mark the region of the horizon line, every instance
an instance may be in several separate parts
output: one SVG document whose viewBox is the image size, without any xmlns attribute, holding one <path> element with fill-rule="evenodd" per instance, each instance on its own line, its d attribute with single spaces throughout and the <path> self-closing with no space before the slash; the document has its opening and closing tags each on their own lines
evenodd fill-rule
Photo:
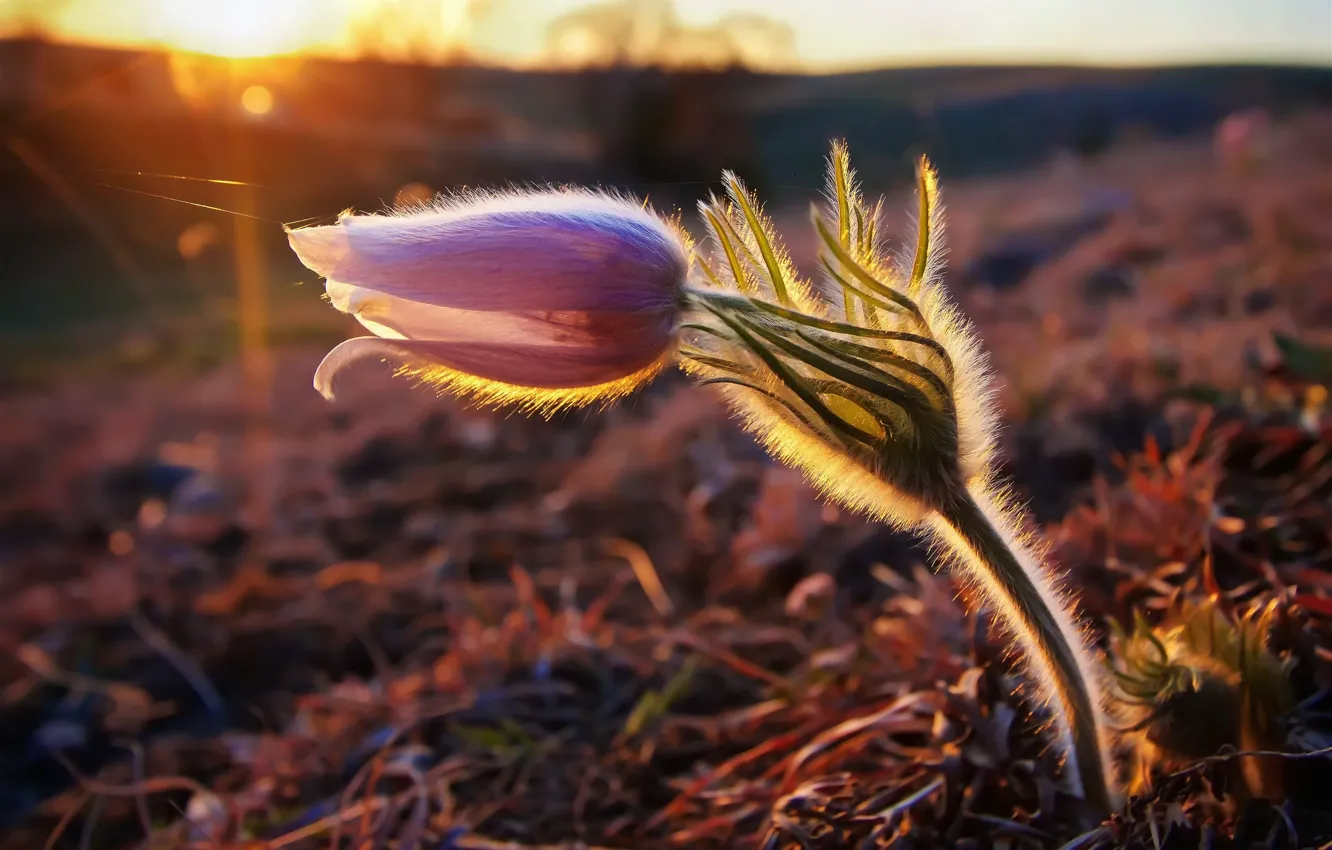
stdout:
<svg viewBox="0 0 1332 850">
<path fill-rule="evenodd" d="M 450 57 L 429 58 L 385 55 L 371 50 L 356 52 L 310 48 L 252 56 L 235 56 L 176 48 L 162 43 L 73 38 L 42 32 L 0 33 L 0 43 L 29 42 L 62 47 L 167 55 L 178 54 L 246 64 L 276 61 L 314 60 L 350 64 L 365 62 L 416 67 L 468 68 L 525 73 L 574 73 L 623 69 L 692 73 L 721 72 L 743 70 L 757 75 L 780 76 L 837 76 L 900 70 L 963 69 L 972 68 L 1101 70 L 1112 71 L 1154 70 L 1198 68 L 1294 68 L 1332 71 L 1332 57 L 1297 54 L 1276 56 L 1186 56 L 1172 58 L 1081 61 L 1073 57 L 1042 56 L 1030 57 L 991 56 L 924 57 L 897 62 L 856 62 L 836 65 L 802 62 L 785 65 L 767 65 L 736 62 L 729 64 L 674 62 L 612 64 L 595 62 L 578 65 L 554 62 L 505 62 L 460 49 Z"/>
</svg>

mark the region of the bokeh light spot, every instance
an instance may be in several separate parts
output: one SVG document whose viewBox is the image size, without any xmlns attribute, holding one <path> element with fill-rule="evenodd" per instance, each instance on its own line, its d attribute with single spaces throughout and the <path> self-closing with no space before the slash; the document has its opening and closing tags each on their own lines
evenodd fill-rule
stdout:
<svg viewBox="0 0 1332 850">
<path fill-rule="evenodd" d="M 211 222 L 204 221 L 191 224 L 182 231 L 178 237 L 177 246 L 179 254 L 187 260 L 197 259 L 219 242 L 221 234 L 217 225 Z"/>
<path fill-rule="evenodd" d="M 122 556 L 130 554 L 134 548 L 134 539 L 131 534 L 123 530 L 118 530 L 111 533 L 108 542 L 108 549 L 113 555 Z"/>
<path fill-rule="evenodd" d="M 245 89 L 241 97 L 241 106 L 248 112 L 254 115 L 265 115 L 272 111 L 274 104 L 274 98 L 271 91 L 263 85 L 252 85 Z"/>
</svg>

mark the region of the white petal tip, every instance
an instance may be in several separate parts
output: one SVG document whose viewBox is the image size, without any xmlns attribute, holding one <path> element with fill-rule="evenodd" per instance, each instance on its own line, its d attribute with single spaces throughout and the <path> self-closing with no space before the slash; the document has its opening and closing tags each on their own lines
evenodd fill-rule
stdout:
<svg viewBox="0 0 1332 850">
<path fill-rule="evenodd" d="M 334 398 L 334 393 L 332 385 L 332 370 L 325 370 L 323 363 L 320 366 L 316 371 L 313 380 L 313 388 L 327 401 L 332 401 Z"/>
<path fill-rule="evenodd" d="M 313 379 L 313 387 L 326 399 L 331 401 L 334 397 L 333 382 L 338 373 L 349 364 L 365 357 L 378 354 L 383 355 L 390 353 L 383 341 L 375 337 L 356 337 L 342 342 L 329 351 L 316 369 Z"/>
<path fill-rule="evenodd" d="M 322 276 L 328 277 L 349 252 L 350 248 L 345 228 L 336 225 L 307 227 L 286 230 L 289 245 L 304 265 Z"/>
</svg>

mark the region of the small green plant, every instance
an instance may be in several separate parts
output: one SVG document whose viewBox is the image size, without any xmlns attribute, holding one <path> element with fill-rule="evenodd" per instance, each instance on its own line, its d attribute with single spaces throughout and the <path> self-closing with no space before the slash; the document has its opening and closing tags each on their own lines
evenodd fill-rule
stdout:
<svg viewBox="0 0 1332 850">
<path fill-rule="evenodd" d="M 1155 768 L 1176 769 L 1229 748 L 1247 751 L 1281 749 L 1279 722 L 1294 703 L 1288 680 L 1290 661 L 1276 656 L 1266 646 L 1271 624 L 1278 610 L 1276 602 L 1232 618 L 1223 613 L 1216 599 L 1199 602 L 1178 602 L 1156 628 L 1138 614 L 1130 632 L 1113 622 L 1109 665 L 1115 681 L 1110 701 L 1125 729 L 1124 739 L 1133 751 L 1129 789 L 1136 794 L 1147 789 Z M 1284 796 L 1279 765 L 1259 756 L 1241 760 L 1240 778 L 1248 795 L 1274 800 Z"/>
<path fill-rule="evenodd" d="M 734 174 L 725 173 L 726 196 L 700 205 L 709 243 L 703 251 L 677 225 L 626 199 L 575 190 L 466 196 L 380 216 L 345 216 L 334 226 L 290 231 L 292 245 L 305 263 L 328 278 L 329 299 L 376 334 L 342 343 L 320 364 L 315 385 L 328 395 L 340 367 L 366 354 L 392 358 L 402 371 L 448 391 L 539 410 L 616 399 L 647 381 L 672 359 L 705 384 L 716 386 L 770 453 L 803 471 L 827 497 L 897 527 L 921 531 L 982 596 L 1011 635 L 1036 703 L 1048 705 L 1054 737 L 1066 759 L 1068 779 L 1099 816 L 1116 805 L 1098 666 L 1086 646 L 1076 616 L 1014 500 L 997 481 L 994 466 L 996 417 L 985 359 L 965 317 L 951 304 L 942 286 L 943 216 L 936 176 L 926 161 L 919 163 L 915 252 L 894 262 L 879 240 L 881 206 L 864 201 L 843 144 L 835 144 L 829 161 L 827 207 L 813 211 L 823 273 L 815 281 L 801 277 L 755 197 Z"/>
</svg>

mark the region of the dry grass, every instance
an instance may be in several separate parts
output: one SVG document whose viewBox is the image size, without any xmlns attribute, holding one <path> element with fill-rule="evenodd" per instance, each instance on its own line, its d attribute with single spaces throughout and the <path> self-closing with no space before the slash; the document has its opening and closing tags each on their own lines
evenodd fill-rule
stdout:
<svg viewBox="0 0 1332 850">
<path fill-rule="evenodd" d="M 1001 649 L 909 543 L 820 504 L 801 480 L 770 464 L 707 393 L 671 378 L 606 416 L 567 414 L 550 423 L 465 410 L 366 369 L 328 406 L 307 385 L 319 351 L 275 351 L 273 412 L 260 431 L 246 430 L 239 367 L 228 363 L 205 374 L 63 379 L 7 399 L 0 431 L 0 804 L 5 847 L 367 847 L 432 848 L 1315 847 L 1332 840 L 1326 756 L 1283 758 L 1289 798 L 1281 807 L 1235 799 L 1231 755 L 1166 774 L 1103 829 L 1084 835 Z M 1273 648 L 1292 655 L 1299 708 L 1286 725 L 1292 755 L 1332 745 L 1326 690 L 1332 682 L 1332 433 L 1302 401 L 1325 377 L 1298 356 L 1274 359 L 1273 330 L 1318 342 L 1332 329 L 1332 167 L 1325 158 L 1325 120 L 1285 129 L 1283 161 L 1243 184 L 1224 184 L 1198 149 L 1127 151 L 1085 173 L 959 186 L 946 197 L 955 225 L 953 264 L 960 273 L 1003 229 L 1060 218 L 1095 184 L 1124 188 L 1133 203 L 1010 292 L 961 291 L 1009 382 L 1007 455 L 1094 624 L 1138 610 L 1155 617 L 1174 596 L 1219 595 L 1228 606 L 1279 600 Z M 1137 269 L 1133 292 L 1090 302 L 1081 282 L 1096 269 L 1125 262 Z M 1225 219 L 1235 231 L 1218 247 L 1197 220 Z M 1245 341 L 1267 350 L 1264 368 L 1245 365 Z M 1272 293 L 1266 310 L 1244 299 L 1258 288 Z M 259 474 L 241 474 L 259 451 Z"/>
</svg>

